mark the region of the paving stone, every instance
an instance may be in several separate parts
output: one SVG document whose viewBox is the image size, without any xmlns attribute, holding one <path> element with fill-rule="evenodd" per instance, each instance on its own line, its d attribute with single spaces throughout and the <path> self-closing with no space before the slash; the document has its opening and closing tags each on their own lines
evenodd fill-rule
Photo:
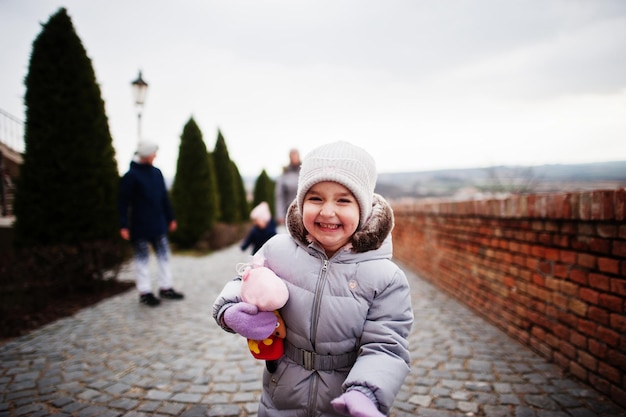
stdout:
<svg viewBox="0 0 626 417">
<path fill-rule="evenodd" d="M 169 400 L 175 402 L 191 403 L 195 403 L 199 402 L 202 397 L 200 394 L 184 393 L 177 393 Z"/>
<path fill-rule="evenodd" d="M 212 417 L 216 417 L 220 416 L 227 417 L 231 416 L 235 417 L 240 415 L 241 410 L 239 406 L 231 404 L 217 404 L 210 407 L 207 413 L 207 416 Z"/>
<path fill-rule="evenodd" d="M 484 411 L 485 417 L 512 417 L 513 413 L 511 409 L 506 406 L 486 405 L 483 407 Z"/>
<path fill-rule="evenodd" d="M 544 395 L 527 395 L 523 398 L 527 404 L 534 406 L 540 409 L 553 411 L 558 410 L 561 408 L 557 405 L 559 404 L 549 397 Z"/>
<path fill-rule="evenodd" d="M 479 405 L 477 403 L 464 401 L 459 401 L 458 404 L 458 409 L 462 412 L 467 414 L 465 415 L 470 415 L 467 413 L 471 413 L 473 414 L 477 413 L 479 409 Z"/>
<path fill-rule="evenodd" d="M 184 404 L 175 403 L 171 403 L 167 402 L 169 403 L 165 403 L 160 407 L 158 408 L 158 412 L 161 414 L 174 415 L 178 415 L 184 410 L 185 406 Z"/>
</svg>

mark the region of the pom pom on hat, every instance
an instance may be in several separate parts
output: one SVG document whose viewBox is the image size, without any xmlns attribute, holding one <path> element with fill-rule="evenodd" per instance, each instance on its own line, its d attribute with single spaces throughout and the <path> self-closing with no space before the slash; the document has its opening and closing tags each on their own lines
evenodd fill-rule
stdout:
<svg viewBox="0 0 626 417">
<path fill-rule="evenodd" d="M 363 149 L 344 141 L 339 141 L 318 147 L 306 155 L 302 162 L 298 185 L 297 198 L 297 204 L 301 214 L 303 211 L 304 197 L 311 187 L 319 182 L 332 181 L 341 184 L 350 190 L 358 202 L 360 210 L 359 227 L 363 225 L 371 215 L 372 210 L 373 196 L 377 178 L 376 164 L 372 156 Z"/>
<path fill-rule="evenodd" d="M 141 158 L 149 157 L 151 155 L 157 152 L 159 146 L 155 143 L 150 141 L 141 141 L 138 145 L 136 152 L 137 155 Z"/>
<path fill-rule="evenodd" d="M 254 207 L 250 214 L 250 219 L 258 221 L 262 223 L 268 223 L 271 219 L 271 214 L 270 209 L 268 203 L 264 201 L 260 203 L 255 207 Z"/>
</svg>

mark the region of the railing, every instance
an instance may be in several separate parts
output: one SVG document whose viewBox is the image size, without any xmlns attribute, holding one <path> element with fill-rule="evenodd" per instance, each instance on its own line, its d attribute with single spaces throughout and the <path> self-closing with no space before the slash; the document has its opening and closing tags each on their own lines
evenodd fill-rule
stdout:
<svg viewBox="0 0 626 417">
<path fill-rule="evenodd" d="M 2 143 L 13 150 L 18 153 L 23 153 L 25 148 L 24 143 L 24 126 L 22 121 L 16 117 L 1 109 L 0 110 L 0 143 Z"/>
</svg>

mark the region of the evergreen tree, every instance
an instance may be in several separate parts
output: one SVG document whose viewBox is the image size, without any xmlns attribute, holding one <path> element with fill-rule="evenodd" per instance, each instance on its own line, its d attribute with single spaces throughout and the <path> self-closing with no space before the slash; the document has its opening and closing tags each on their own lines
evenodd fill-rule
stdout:
<svg viewBox="0 0 626 417">
<path fill-rule="evenodd" d="M 244 182 L 241 176 L 237 166 L 232 160 L 231 163 L 231 168 L 234 174 L 236 190 L 238 195 L 237 199 L 238 203 L 238 217 L 237 215 L 239 221 L 244 221 L 249 218 L 250 208 Z"/>
<path fill-rule="evenodd" d="M 113 146 L 104 105 L 92 65 L 65 9 L 61 7 L 44 25 L 34 42 L 27 75 L 25 79 L 26 91 L 25 153 L 15 197 L 15 244 L 22 247 L 61 244 L 75 244 L 86 241 L 116 237 L 119 229 L 117 215 L 117 188 L 119 179 Z"/>
<path fill-rule="evenodd" d="M 254 185 L 252 207 L 254 207 L 264 201 L 267 202 L 270 207 L 272 215 L 275 215 L 275 200 L 274 196 L 275 182 L 270 178 L 265 170 L 263 170 L 256 180 Z"/>
<path fill-rule="evenodd" d="M 214 172 L 207 156 L 207 150 L 200 129 L 192 117 L 184 127 L 179 148 L 179 152 L 176 175 L 172 187 L 172 202 L 178 225 L 178 230 L 172 234 L 172 241 L 183 247 L 192 247 L 204 233 L 210 229 L 217 219 L 217 192 Z"/>
<path fill-rule="evenodd" d="M 209 169 L 212 175 L 212 193 L 214 197 L 214 222 L 221 219 L 221 207 L 219 190 L 217 173 L 214 158 L 212 152 L 207 152 L 206 157 L 209 165 Z"/>
<path fill-rule="evenodd" d="M 213 159 L 215 167 L 220 203 L 221 221 L 228 223 L 235 223 L 240 220 L 239 215 L 239 193 L 237 189 L 234 169 L 232 169 L 231 162 L 226 144 L 221 132 L 218 129 L 218 135 L 215 147 L 213 153 Z"/>
</svg>

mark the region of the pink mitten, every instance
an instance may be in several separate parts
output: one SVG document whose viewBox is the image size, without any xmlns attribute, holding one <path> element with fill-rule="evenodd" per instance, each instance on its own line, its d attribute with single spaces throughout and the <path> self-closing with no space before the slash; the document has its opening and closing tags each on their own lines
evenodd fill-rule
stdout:
<svg viewBox="0 0 626 417">
<path fill-rule="evenodd" d="M 239 302 L 228 308 L 224 313 L 223 318 L 225 323 L 235 332 L 249 339 L 258 340 L 262 340 L 268 338 L 275 331 L 277 323 L 277 317 L 272 311 L 266 312 L 259 311 L 257 307 L 251 304 L 243 302 Z"/>
<path fill-rule="evenodd" d="M 356 390 L 352 390 L 343 394 L 339 397 L 331 401 L 331 403 L 336 411 L 342 414 L 353 417 L 385 417 L 385 415 L 381 413 L 373 402 L 364 394 Z"/>
</svg>

